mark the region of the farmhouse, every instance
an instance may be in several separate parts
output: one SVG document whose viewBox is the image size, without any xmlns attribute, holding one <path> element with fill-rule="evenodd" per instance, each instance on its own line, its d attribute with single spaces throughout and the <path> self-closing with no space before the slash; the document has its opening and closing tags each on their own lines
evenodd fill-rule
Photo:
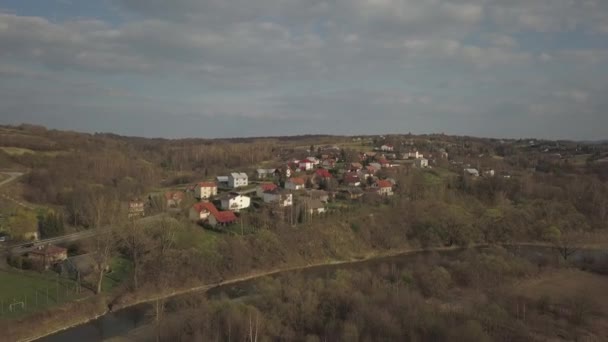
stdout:
<svg viewBox="0 0 608 342">
<path fill-rule="evenodd" d="M 390 181 L 384 180 L 378 180 L 377 182 L 373 184 L 373 188 L 376 188 L 377 193 L 382 196 L 392 196 L 393 194 L 392 185 L 393 185 Z"/>
<path fill-rule="evenodd" d="M 234 223 L 237 219 L 235 215 L 232 211 L 218 211 L 216 207 L 212 203 L 208 202 L 201 202 L 193 205 L 189 212 L 189 216 L 192 221 L 201 222 L 208 222 L 211 226 L 222 225 L 226 225 Z"/>
<path fill-rule="evenodd" d="M 44 246 L 34 250 L 28 253 L 28 257 L 32 262 L 35 265 L 40 268 L 47 269 L 51 266 L 55 264 L 59 263 L 67 258 L 67 249 L 62 247 L 55 246 L 50 244 Z"/>
<path fill-rule="evenodd" d="M 285 189 L 293 190 L 297 190 L 304 189 L 305 187 L 305 181 L 303 178 L 297 177 L 296 177 L 288 179 L 285 183 Z"/>
<path fill-rule="evenodd" d="M 293 205 L 293 195 L 286 191 L 278 188 L 274 188 L 276 189 L 265 191 L 262 196 L 264 203 L 277 203 L 281 207 L 287 207 Z"/>
</svg>

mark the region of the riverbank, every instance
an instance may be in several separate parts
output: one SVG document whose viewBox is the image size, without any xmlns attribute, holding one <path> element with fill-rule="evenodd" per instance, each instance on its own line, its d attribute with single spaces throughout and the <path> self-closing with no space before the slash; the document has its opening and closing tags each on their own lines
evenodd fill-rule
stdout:
<svg viewBox="0 0 608 342">
<path fill-rule="evenodd" d="M 327 260 L 304 265 L 288 266 L 265 271 L 252 272 L 252 273 L 235 277 L 216 283 L 191 286 L 187 288 L 177 289 L 167 292 L 153 294 L 145 296 L 126 297 L 119 303 L 112 307 L 112 312 L 118 311 L 159 300 L 169 299 L 173 297 L 195 293 L 203 293 L 217 287 L 225 286 L 283 273 L 333 265 L 339 265 L 352 264 L 366 262 L 371 260 L 427 252 L 438 252 L 482 247 L 488 245 L 484 244 L 478 244 L 465 247 L 408 248 L 392 249 L 393 250 L 371 252 L 361 256 L 342 260 Z M 53 325 L 44 331 L 39 331 L 35 335 L 17 336 L 11 336 L 11 340 L 28 342 L 44 338 L 78 326 L 86 324 L 102 317 L 110 312 L 105 304 L 104 309 L 100 311 L 96 310 L 83 313 L 86 317 L 70 321 L 71 315 L 65 318 L 68 322 L 64 321 L 62 325 Z M 58 308 L 53 316 L 57 317 L 66 311 L 62 308 Z M 78 311 L 82 311 L 80 307 Z"/>
<path fill-rule="evenodd" d="M 330 266 L 354 264 L 367 262 L 379 259 L 402 256 L 411 255 L 419 253 L 440 252 L 463 250 L 490 246 L 487 244 L 476 244 L 465 247 L 410 248 L 404 248 L 371 252 L 364 255 L 343 260 L 328 260 L 302 265 L 289 266 L 281 267 L 266 271 L 259 271 L 231 278 L 217 283 L 197 285 L 165 292 L 146 295 L 139 293 L 132 297 L 124 297 L 121 302 L 114 305 L 112 313 L 114 313 L 140 305 L 146 305 L 158 300 L 170 299 L 178 296 L 196 293 L 204 293 L 215 288 L 228 286 L 250 281 L 260 278 L 291 272 Z M 82 319 L 75 324 L 70 324 L 44 334 L 40 333 L 37 336 L 18 339 L 24 341 L 30 341 L 43 338 L 90 322 L 108 313 L 107 307 L 103 314 L 90 315 L 88 319 Z M 530 247 L 551 248 L 550 245 L 538 243 L 523 243 L 521 244 L 505 244 L 504 247 Z M 556 258 L 560 257 L 556 253 Z"/>
</svg>

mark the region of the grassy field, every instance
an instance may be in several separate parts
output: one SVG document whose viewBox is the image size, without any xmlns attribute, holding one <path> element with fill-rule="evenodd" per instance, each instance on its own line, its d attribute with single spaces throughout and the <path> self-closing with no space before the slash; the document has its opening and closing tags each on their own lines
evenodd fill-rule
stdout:
<svg viewBox="0 0 608 342">
<path fill-rule="evenodd" d="M 83 289 L 80 294 L 76 293 L 76 283 L 70 280 L 57 277 L 57 274 L 53 272 L 44 272 L 40 273 L 31 271 L 2 270 L 0 273 L 0 317 L 5 318 L 17 318 L 32 312 L 44 309 L 76 299 L 88 295 L 88 291 Z"/>
<path fill-rule="evenodd" d="M 111 265 L 111 271 L 105 275 L 104 279 L 102 282 L 102 291 L 109 291 L 111 290 L 123 282 L 130 274 L 133 268 L 132 263 L 128 260 L 122 257 L 116 257 L 111 260 L 110 267 Z"/>
</svg>

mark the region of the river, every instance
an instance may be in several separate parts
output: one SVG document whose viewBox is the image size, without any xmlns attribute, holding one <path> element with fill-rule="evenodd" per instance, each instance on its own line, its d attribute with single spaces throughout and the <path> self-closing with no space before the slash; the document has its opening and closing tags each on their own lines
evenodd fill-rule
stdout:
<svg viewBox="0 0 608 342">
<path fill-rule="evenodd" d="M 107 314 L 95 320 L 37 340 L 39 342 L 61 342 L 100 341 L 128 334 L 132 330 L 142 327 L 152 322 L 154 315 L 153 305 L 149 303 L 143 303 Z M 328 277 L 334 274 L 336 270 L 375 270 L 384 264 L 393 264 L 400 267 L 411 265 L 421 258 L 425 258 L 429 255 L 436 252 L 421 251 L 418 252 L 386 257 L 382 257 L 350 263 L 318 266 L 299 270 L 282 272 L 272 275 L 272 277 L 283 277 L 292 274 L 299 274 L 308 278 Z M 204 295 L 211 299 L 224 294 L 233 299 L 251 294 L 255 291 L 255 284 L 261 277 L 244 281 L 216 287 L 203 292 L 179 295 L 171 298 L 167 301 L 167 313 L 171 314 L 171 307 L 182 299 L 189 297 Z M 555 251 L 548 247 L 530 246 L 513 246 L 508 248 L 513 254 L 523 257 L 535 263 L 542 263 L 548 259 L 558 257 Z M 569 260 L 579 267 L 584 267 L 586 262 L 592 258 L 598 261 L 603 260 L 608 261 L 608 250 L 580 250 L 571 256 Z M 444 250 L 438 253 L 445 256 L 462 254 L 466 249 Z"/>
</svg>

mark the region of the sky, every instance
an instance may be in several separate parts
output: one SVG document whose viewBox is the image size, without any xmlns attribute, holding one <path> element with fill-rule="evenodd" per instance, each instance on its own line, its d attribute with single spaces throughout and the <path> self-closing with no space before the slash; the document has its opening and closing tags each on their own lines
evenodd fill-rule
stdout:
<svg viewBox="0 0 608 342">
<path fill-rule="evenodd" d="M 608 0 L 196 0 L 4 0 L 0 2 L 0 124 L 35 123 L 52 128 L 153 137 L 204 137 L 274 136 L 302 134 L 336 134 L 439 133 L 508 138 L 528 137 L 587 140 L 608 138 Z"/>
</svg>

